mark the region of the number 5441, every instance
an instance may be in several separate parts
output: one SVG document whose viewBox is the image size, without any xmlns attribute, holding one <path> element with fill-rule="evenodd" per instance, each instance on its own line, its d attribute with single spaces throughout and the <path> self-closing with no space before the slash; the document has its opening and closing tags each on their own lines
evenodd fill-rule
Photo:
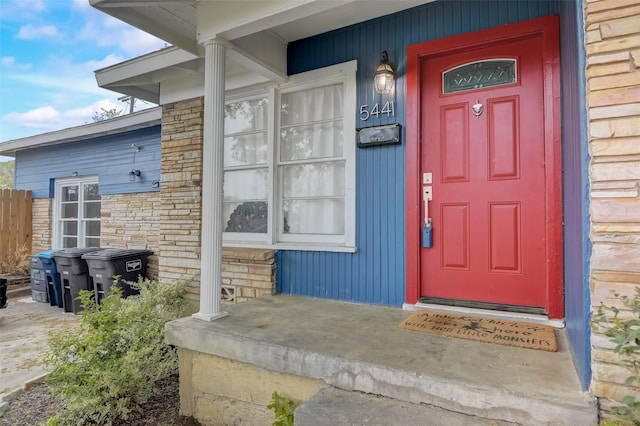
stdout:
<svg viewBox="0 0 640 426">
<path fill-rule="evenodd" d="M 379 104 L 375 103 L 370 109 L 368 104 L 360 105 L 360 120 L 364 121 L 368 120 L 372 116 L 377 118 L 381 115 L 391 116 L 395 116 L 394 101 L 387 101 L 380 110 Z"/>
</svg>

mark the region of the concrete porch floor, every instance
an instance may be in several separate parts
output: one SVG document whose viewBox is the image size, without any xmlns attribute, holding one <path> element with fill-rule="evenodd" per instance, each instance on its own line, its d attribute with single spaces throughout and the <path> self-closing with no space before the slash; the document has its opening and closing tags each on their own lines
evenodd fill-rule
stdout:
<svg viewBox="0 0 640 426">
<path fill-rule="evenodd" d="M 401 329 L 397 326 L 412 313 L 401 309 L 280 295 L 223 307 L 230 315 L 212 322 L 183 318 L 166 325 L 166 341 L 179 347 L 252 365 L 263 369 L 322 380 L 329 388 L 383 396 L 399 402 L 433 407 L 460 414 L 493 421 L 530 425 L 597 425 L 597 408 L 593 396 L 581 390 L 564 330 L 556 330 L 559 352 L 548 352 L 449 338 Z M 447 424 L 447 420 L 433 423 L 425 418 L 424 424 Z M 374 424 L 386 424 L 379 418 Z"/>
</svg>

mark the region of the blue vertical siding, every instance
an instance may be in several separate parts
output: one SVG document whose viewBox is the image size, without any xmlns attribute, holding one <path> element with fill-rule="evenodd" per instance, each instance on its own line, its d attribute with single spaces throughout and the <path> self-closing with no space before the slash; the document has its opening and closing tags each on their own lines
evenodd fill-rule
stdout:
<svg viewBox="0 0 640 426">
<path fill-rule="evenodd" d="M 355 254 L 293 251 L 279 251 L 277 255 L 277 289 L 283 293 L 375 304 L 398 306 L 405 302 L 405 142 L 403 134 L 401 145 L 385 146 L 357 149 L 356 243 L 359 250 Z M 406 63 L 405 52 L 408 45 L 557 13 L 557 1 L 534 0 L 530 1 L 439 1 L 384 17 L 291 43 L 288 49 L 288 74 L 295 74 L 355 59 L 358 61 L 357 82 L 357 105 L 395 102 L 396 117 L 378 116 L 363 122 L 356 110 L 358 128 L 399 122 L 405 128 L 405 85 Z M 375 92 L 372 81 L 382 50 L 387 50 L 398 75 L 394 94 L 380 95 Z"/>
<path fill-rule="evenodd" d="M 564 186 L 563 197 L 565 230 L 564 234 L 565 296 L 565 309 L 567 329 L 575 362 L 583 387 L 588 388 L 591 376 L 590 366 L 591 362 L 589 317 L 590 307 L 589 276 L 589 261 L 591 254 L 591 247 L 589 239 L 589 191 L 588 168 L 589 162 L 585 97 L 585 54 L 582 35 L 584 30 L 581 3 L 574 0 L 561 3 L 561 39 L 563 152 Z"/>
<path fill-rule="evenodd" d="M 98 175 L 99 179 L 99 186 L 101 195 L 125 193 L 159 191 L 159 188 L 152 188 L 151 181 L 160 181 L 161 127 L 158 125 L 143 129 L 62 144 L 18 151 L 16 155 L 16 166 L 15 170 L 16 188 L 32 190 L 33 198 L 45 198 L 51 196 L 51 183 L 53 179 L 71 177 L 72 172 L 77 172 L 78 176 Z M 134 182 L 129 182 L 128 173 L 133 168 L 140 170 L 142 175 Z M 131 146 L 134 142 L 141 150 L 135 154 Z"/>
</svg>

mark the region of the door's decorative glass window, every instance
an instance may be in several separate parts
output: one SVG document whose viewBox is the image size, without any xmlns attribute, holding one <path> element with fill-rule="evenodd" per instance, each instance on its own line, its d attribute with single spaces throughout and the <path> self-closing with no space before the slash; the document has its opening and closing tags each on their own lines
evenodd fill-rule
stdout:
<svg viewBox="0 0 640 426">
<path fill-rule="evenodd" d="M 517 81 L 517 67 L 515 59 L 496 59 L 490 60 L 475 62 L 459 66 L 443 73 L 443 92 L 444 94 L 514 83 Z"/>
<path fill-rule="evenodd" d="M 267 140 L 268 118 L 268 104 L 267 97 L 230 103 L 225 106 L 224 170 L 224 214 L 225 232 L 244 233 L 267 233 L 268 225 L 268 181 L 269 171 L 267 161 L 268 144 Z"/>
<path fill-rule="evenodd" d="M 89 178 L 60 181 L 57 182 L 55 199 L 57 223 L 56 227 L 57 231 L 54 237 L 55 246 L 61 248 L 86 247 L 100 247 L 100 231 L 101 201 L 98 184 L 96 178 Z"/>
</svg>

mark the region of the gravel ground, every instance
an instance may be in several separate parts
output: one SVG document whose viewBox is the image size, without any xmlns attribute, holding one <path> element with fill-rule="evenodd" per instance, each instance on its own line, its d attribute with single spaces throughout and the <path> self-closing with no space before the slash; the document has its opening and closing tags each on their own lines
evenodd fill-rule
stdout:
<svg viewBox="0 0 640 426">
<path fill-rule="evenodd" d="M 116 426 L 143 426 L 147 425 L 160 426 L 200 426 L 199 422 L 191 418 L 184 417 L 179 415 L 178 376 L 173 376 L 158 383 L 154 396 L 138 410 L 134 410 L 130 415 L 129 419 L 125 420 L 118 419 L 112 424 Z M 7 410 L 0 418 L 0 426 L 13 426 L 17 425 L 30 426 L 36 426 L 45 424 L 47 419 L 62 409 L 64 405 L 61 400 L 51 395 L 47 384 L 42 383 L 20 394 L 10 402 Z"/>
</svg>

